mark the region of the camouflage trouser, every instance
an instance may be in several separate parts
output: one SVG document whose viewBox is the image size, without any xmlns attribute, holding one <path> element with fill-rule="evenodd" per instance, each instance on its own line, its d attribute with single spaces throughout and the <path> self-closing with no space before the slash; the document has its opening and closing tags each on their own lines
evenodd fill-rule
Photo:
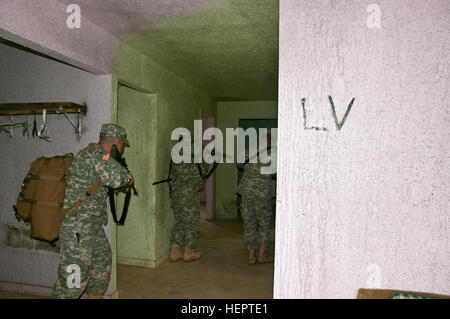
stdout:
<svg viewBox="0 0 450 319">
<path fill-rule="evenodd" d="M 60 239 L 61 243 L 60 258 L 60 263 L 58 269 L 58 278 L 53 288 L 53 298 L 80 298 L 84 292 L 96 295 L 103 295 L 107 289 L 110 279 L 112 259 L 112 255 L 109 242 L 102 226 L 102 217 L 83 215 L 79 211 L 76 217 L 72 217 L 69 213 L 64 219 L 60 227 Z M 77 274 L 77 270 L 79 270 L 79 279 L 78 284 L 76 278 Z"/>
<path fill-rule="evenodd" d="M 241 211 L 244 227 L 244 238 L 247 249 L 255 249 L 261 246 L 269 247 L 270 237 L 270 226 L 272 214 L 272 204 L 271 199 L 247 196 L 242 196 L 241 203 Z"/>
<path fill-rule="evenodd" d="M 172 231 L 171 242 L 180 245 L 180 246 L 185 245 L 193 249 L 195 246 L 200 224 L 200 196 L 199 192 L 193 192 L 188 195 L 181 193 L 173 192 L 171 201 L 175 219 L 175 225 Z"/>
</svg>

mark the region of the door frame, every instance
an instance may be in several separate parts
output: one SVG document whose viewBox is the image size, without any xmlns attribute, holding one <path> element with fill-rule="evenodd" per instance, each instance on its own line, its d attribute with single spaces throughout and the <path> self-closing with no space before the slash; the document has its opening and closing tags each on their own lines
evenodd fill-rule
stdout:
<svg viewBox="0 0 450 319">
<path fill-rule="evenodd" d="M 107 203 L 108 207 L 108 224 L 107 229 L 109 234 L 109 238 L 110 246 L 112 253 L 112 261 L 111 276 L 109 285 L 106 294 L 108 296 L 112 299 L 119 299 L 118 279 L 117 268 L 118 260 L 117 235 L 118 237 L 117 226 L 113 220 L 110 212 L 109 203 Z M 119 86 L 124 86 L 136 90 L 145 94 L 156 94 L 144 89 L 125 80 L 118 78 L 116 74 L 112 74 L 111 85 L 111 98 L 110 119 L 111 123 L 118 124 L 118 102 Z"/>
<path fill-rule="evenodd" d="M 205 198 L 206 208 L 205 206 L 206 212 L 205 216 L 206 220 L 211 220 L 215 218 L 215 207 L 214 203 L 215 187 L 215 181 L 214 174 L 210 174 L 212 175 L 206 180 L 200 196 Z M 208 128 L 215 127 L 216 118 L 205 113 L 201 113 L 202 125 L 202 137 L 204 132 Z M 206 126 L 205 124 L 206 121 Z"/>
</svg>

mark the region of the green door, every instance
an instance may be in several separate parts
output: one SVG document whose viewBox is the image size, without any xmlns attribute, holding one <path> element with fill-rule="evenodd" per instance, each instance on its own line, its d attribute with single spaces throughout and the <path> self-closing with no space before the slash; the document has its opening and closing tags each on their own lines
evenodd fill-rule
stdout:
<svg viewBox="0 0 450 319">
<path fill-rule="evenodd" d="M 130 147 L 125 148 L 124 158 L 126 159 L 129 168 L 134 177 L 135 185 L 139 192 L 138 196 L 132 196 L 126 220 L 124 226 L 117 226 L 117 245 L 118 263 L 150 267 L 154 264 L 155 256 L 155 188 L 151 186 L 155 176 L 153 167 L 156 156 L 154 151 L 156 140 L 154 129 L 156 121 L 156 95 L 142 92 L 129 87 L 120 85 L 118 89 L 118 124 L 124 127 L 127 131 Z M 119 216 L 122 212 L 124 195 L 120 195 L 116 205 Z"/>
</svg>

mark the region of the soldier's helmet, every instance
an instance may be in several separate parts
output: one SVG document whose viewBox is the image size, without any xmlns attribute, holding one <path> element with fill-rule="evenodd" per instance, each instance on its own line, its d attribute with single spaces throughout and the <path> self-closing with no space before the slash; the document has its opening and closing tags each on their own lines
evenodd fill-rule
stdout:
<svg viewBox="0 0 450 319">
<path fill-rule="evenodd" d="M 107 136 L 115 138 L 119 138 L 122 139 L 125 145 L 129 146 L 129 142 L 127 138 L 127 134 L 125 129 L 122 127 L 118 125 L 111 123 L 106 123 L 102 125 L 100 133 L 100 138 L 103 136 Z"/>
</svg>

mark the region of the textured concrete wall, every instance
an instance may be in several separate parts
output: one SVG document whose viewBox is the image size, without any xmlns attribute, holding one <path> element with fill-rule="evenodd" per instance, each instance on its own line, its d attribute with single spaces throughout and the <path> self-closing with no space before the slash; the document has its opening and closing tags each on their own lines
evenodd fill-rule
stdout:
<svg viewBox="0 0 450 319">
<path fill-rule="evenodd" d="M 239 128 L 239 119 L 273 119 L 277 118 L 277 101 L 253 101 L 251 102 L 239 101 L 233 102 L 217 102 L 217 127 L 222 131 L 224 139 L 224 152 L 226 152 L 226 128 Z M 216 197 L 215 202 L 216 209 L 215 218 L 237 218 L 237 196 L 236 198 L 238 171 L 236 165 L 224 163 L 217 166 L 215 174 Z M 235 143 L 235 156 L 237 152 L 237 146 Z"/>
<path fill-rule="evenodd" d="M 64 154 L 68 152 L 76 153 L 90 142 L 97 141 L 101 123 L 109 121 L 111 94 L 111 76 L 96 76 L 81 70 L 4 45 L 0 43 L 0 103 L 69 101 L 87 105 L 88 110 L 87 115 L 83 116 L 82 137 L 78 137 L 70 124 L 63 115 L 48 115 L 48 127 L 53 143 L 31 137 L 32 116 L 28 116 L 30 137 L 23 137 L 21 128 L 15 130 L 12 138 L 4 132 L 0 134 L 1 151 L 0 156 L 1 167 L 0 192 L 0 225 L 2 229 L 0 233 L 0 282 L 26 284 L 31 286 L 10 285 L 6 288 L 46 294 L 56 279 L 59 256 L 54 252 L 13 248 L 7 247 L 6 224 L 21 228 L 25 225 L 16 221 L 12 207 L 15 203 L 24 177 L 28 171 L 30 162 L 40 156 L 51 156 Z M 24 120 L 26 116 L 15 116 L 13 120 Z M 1 122 L 8 121 L 9 117 L 0 117 Z M 37 116 L 38 127 L 41 123 L 41 116 Z M 75 122 L 77 116 L 69 115 Z"/>
<path fill-rule="evenodd" d="M 280 21 L 280 66 L 277 223 L 274 297 L 279 298 L 355 298 L 358 288 L 365 287 L 449 293 L 449 176 L 449 90 L 448 37 L 449 3 L 445 0 L 417 1 L 379 1 L 381 28 L 369 28 L 366 22 L 373 12 L 367 12 L 368 1 L 335 1 L 281 0 Z M 335 103 L 338 122 L 342 119 L 352 98 L 356 98 L 346 121 L 339 131 L 336 126 L 329 100 L 329 94 Z M 305 129 L 301 99 L 306 97 L 307 126 L 327 127 L 328 131 Z"/>
<path fill-rule="evenodd" d="M 235 100 L 275 100 L 277 96 L 278 50 L 278 0 L 260 0 L 256 1 L 240 0 L 227 0 L 213 1 L 198 0 L 189 2 L 189 8 L 184 11 L 182 15 L 173 16 L 162 23 L 147 30 L 143 30 L 125 41 L 139 51 L 151 56 L 154 61 L 175 73 L 179 76 L 218 101 Z M 164 10 L 173 6 L 173 11 L 181 5 L 183 1 L 169 1 L 159 9 Z M 216 3 L 216 5 L 206 5 L 200 8 L 202 3 Z M 149 10 L 147 15 L 155 15 L 155 10 Z"/>
<path fill-rule="evenodd" d="M 0 36 L 17 43 L 94 73 L 111 73 L 119 41 L 114 37 L 90 21 L 86 19 L 82 10 L 80 28 L 68 28 L 67 21 L 72 11 L 66 12 L 68 6 L 56 0 L 2 0 L 0 4 Z"/>
</svg>

